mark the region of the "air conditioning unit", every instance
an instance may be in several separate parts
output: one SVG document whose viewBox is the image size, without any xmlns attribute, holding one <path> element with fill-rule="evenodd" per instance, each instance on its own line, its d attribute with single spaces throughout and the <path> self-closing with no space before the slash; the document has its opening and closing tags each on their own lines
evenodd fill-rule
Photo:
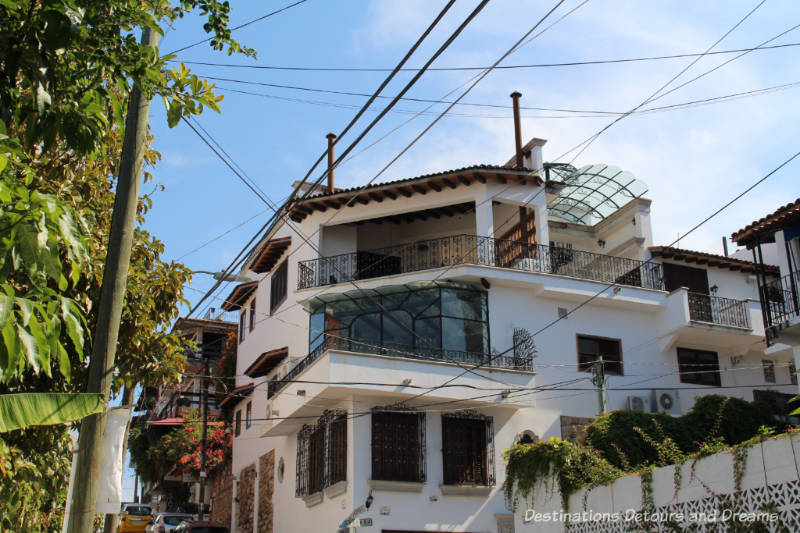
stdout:
<svg viewBox="0 0 800 533">
<path fill-rule="evenodd" d="M 680 403 L 679 398 L 679 394 L 677 390 L 666 390 L 654 389 L 652 394 L 653 394 L 652 402 L 654 412 L 665 413 L 675 416 L 681 415 Z"/>
<path fill-rule="evenodd" d="M 650 398 L 643 396 L 628 396 L 627 399 L 626 406 L 628 410 L 641 411 L 650 411 Z"/>
</svg>

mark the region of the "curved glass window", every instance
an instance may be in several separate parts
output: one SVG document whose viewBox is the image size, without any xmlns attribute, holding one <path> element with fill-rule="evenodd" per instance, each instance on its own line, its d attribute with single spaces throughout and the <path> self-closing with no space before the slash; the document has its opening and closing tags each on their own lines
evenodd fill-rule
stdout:
<svg viewBox="0 0 800 533">
<path fill-rule="evenodd" d="M 557 197 L 548 203 L 549 216 L 580 224 L 594 225 L 608 217 L 633 199 L 638 198 L 647 192 L 647 185 L 632 174 L 617 167 L 603 164 L 594 164 L 577 169 L 571 165 L 553 165 L 549 167 L 551 181 L 562 184 Z"/>
<path fill-rule="evenodd" d="M 366 291 L 357 291 L 335 296 L 326 296 L 325 301 L 317 300 L 311 306 L 309 346 L 310 351 L 333 347 L 352 351 L 387 354 L 408 357 L 417 357 L 482 362 L 489 356 L 489 333 L 486 291 L 456 283 L 428 282 L 419 284 Z"/>
</svg>

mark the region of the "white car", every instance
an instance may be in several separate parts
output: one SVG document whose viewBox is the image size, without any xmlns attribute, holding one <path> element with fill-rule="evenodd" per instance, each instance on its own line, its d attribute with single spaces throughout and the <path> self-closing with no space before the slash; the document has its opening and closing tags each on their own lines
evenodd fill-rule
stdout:
<svg viewBox="0 0 800 533">
<path fill-rule="evenodd" d="M 185 513 L 178 513 L 164 512 L 155 516 L 152 522 L 148 524 L 145 530 L 145 533 L 165 533 L 173 531 L 179 523 L 185 520 L 192 520 L 192 515 Z"/>
</svg>

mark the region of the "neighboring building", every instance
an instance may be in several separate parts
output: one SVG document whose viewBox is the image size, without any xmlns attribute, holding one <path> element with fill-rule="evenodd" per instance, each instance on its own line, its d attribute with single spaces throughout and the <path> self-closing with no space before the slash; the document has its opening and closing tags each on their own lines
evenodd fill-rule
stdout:
<svg viewBox="0 0 800 533">
<path fill-rule="evenodd" d="M 608 409 L 636 407 L 680 414 L 691 408 L 695 396 L 712 393 L 751 399 L 757 390 L 793 391 L 787 361 L 764 356 L 765 337 L 753 262 L 653 245 L 646 186 L 629 173 L 605 164 L 581 168 L 541 163 L 544 140 L 534 139 L 521 149 L 522 157 L 503 166 L 479 165 L 351 189 L 319 188 L 289 207 L 284 220 L 272 226 L 252 251 L 241 272 L 259 279 L 235 287 L 223 308 L 240 312 L 233 470 L 237 503 L 233 507 L 234 532 L 335 530 L 342 521 L 353 516 L 371 518 L 376 531 L 513 531 L 513 519 L 503 499 L 503 451 L 517 441 L 570 435 L 599 411 L 590 371 L 599 355 L 605 360 Z M 765 269 L 776 278 L 778 268 Z"/>
<path fill-rule="evenodd" d="M 187 353 L 183 379 L 179 383 L 158 388 L 148 388 L 143 391 L 137 403 L 138 410 L 146 410 L 145 414 L 138 417 L 138 423 L 145 424 L 149 431 L 164 434 L 182 425 L 192 410 L 201 417 L 203 378 L 206 363 L 212 376 L 221 362 L 225 345 L 232 334 L 235 339 L 237 324 L 226 320 L 229 316 L 224 313 L 215 313 L 213 308 L 204 319 L 180 317 L 173 326 L 172 333 L 195 343 L 197 350 Z M 154 484 L 142 484 L 143 503 L 154 503 L 160 511 L 173 511 L 180 507 L 185 510 L 192 509 L 191 504 L 199 501 L 199 479 L 193 475 L 171 473 Z M 211 424 L 220 424 L 223 417 L 222 406 L 218 406 L 216 390 L 223 391 L 216 381 L 209 384 L 208 419 Z M 214 486 L 224 487 L 227 483 L 222 473 L 215 475 Z M 207 505 L 212 502 L 213 494 L 207 489 L 205 501 Z"/>
<path fill-rule="evenodd" d="M 795 368 L 800 362 L 800 198 L 741 229 L 732 235 L 731 240 L 753 252 L 754 261 L 758 263 L 760 273 L 768 247 L 776 256 L 780 272 L 780 279 L 772 279 L 766 275 L 757 277 L 768 340 L 772 345 L 767 353 L 791 357 Z M 762 271 L 768 272 L 765 266 Z"/>
</svg>

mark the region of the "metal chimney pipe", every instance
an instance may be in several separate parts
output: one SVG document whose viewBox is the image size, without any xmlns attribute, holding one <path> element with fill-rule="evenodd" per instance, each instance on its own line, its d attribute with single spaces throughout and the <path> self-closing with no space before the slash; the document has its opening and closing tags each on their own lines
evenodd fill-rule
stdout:
<svg viewBox="0 0 800 533">
<path fill-rule="evenodd" d="M 522 142 L 520 118 L 520 114 L 519 99 L 522 95 L 517 90 L 509 95 L 512 99 L 513 105 L 513 112 L 515 135 L 516 161 L 516 166 L 522 169 L 524 165 L 522 149 Z"/>
<path fill-rule="evenodd" d="M 328 194 L 332 194 L 334 191 L 334 142 L 337 136 L 333 133 L 329 133 L 325 136 L 328 140 L 328 169 L 327 192 Z"/>
</svg>

